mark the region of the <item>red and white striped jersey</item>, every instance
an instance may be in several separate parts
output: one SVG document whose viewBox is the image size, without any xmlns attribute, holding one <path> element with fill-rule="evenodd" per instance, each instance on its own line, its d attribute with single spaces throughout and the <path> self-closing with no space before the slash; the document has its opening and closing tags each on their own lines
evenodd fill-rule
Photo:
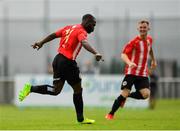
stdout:
<svg viewBox="0 0 180 131">
<path fill-rule="evenodd" d="M 137 36 L 124 46 L 123 51 L 123 53 L 125 53 L 131 61 L 135 63 L 137 66 L 138 67 L 131 68 L 127 65 L 126 64 L 125 70 L 125 74 L 129 74 L 138 76 L 142 76 L 147 77 L 148 75 L 148 60 L 150 48 L 152 47 L 152 37 L 148 35 L 146 39 L 147 40 L 143 40 L 139 37 L 141 36 Z"/>
<path fill-rule="evenodd" d="M 63 27 L 65 28 L 60 29 L 56 32 L 55 32 L 57 37 L 61 37 L 60 44 L 58 50 L 58 52 L 62 54 L 69 59 L 74 60 L 75 60 L 80 51 L 82 47 L 81 41 L 87 39 L 87 33 L 81 24 L 77 24 L 75 25 L 71 25 Z"/>
</svg>

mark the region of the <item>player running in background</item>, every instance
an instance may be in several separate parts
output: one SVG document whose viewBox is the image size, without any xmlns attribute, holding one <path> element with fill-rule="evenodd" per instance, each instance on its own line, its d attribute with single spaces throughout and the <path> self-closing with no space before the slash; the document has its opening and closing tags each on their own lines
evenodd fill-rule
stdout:
<svg viewBox="0 0 180 131">
<path fill-rule="evenodd" d="M 156 105 L 156 98 L 157 100 L 156 96 L 157 98 L 158 84 L 158 77 L 157 73 L 153 72 L 151 73 L 150 71 L 150 91 L 151 91 L 149 99 L 149 107 L 150 109 L 154 109 Z"/>
<path fill-rule="evenodd" d="M 124 104 L 128 96 L 129 97 L 137 99 L 145 99 L 149 97 L 150 95 L 149 83 L 148 74 L 148 64 L 147 66 L 148 60 L 148 56 L 150 55 L 151 60 L 151 64 L 150 71 L 154 70 L 157 65 L 154 55 L 152 47 L 152 40 L 151 36 L 148 35 L 148 31 L 150 30 L 149 26 L 149 22 L 145 20 L 143 20 L 138 23 L 138 27 L 139 35 L 134 38 L 128 43 L 125 46 L 122 52 L 121 57 L 123 61 L 124 61 L 126 65 L 125 70 L 125 76 L 122 82 L 121 89 L 121 93 L 114 102 L 111 111 L 104 117 L 109 120 L 113 119 L 115 113 L 119 108 L 119 107 L 123 108 Z M 130 92 L 133 85 L 135 86 L 136 91 L 131 93 Z"/>
<path fill-rule="evenodd" d="M 87 119 L 89 118 L 84 118 L 83 113 L 83 107 L 82 88 L 80 74 L 79 68 L 75 60 L 81 49 L 81 47 L 83 47 L 94 55 L 97 61 L 103 60 L 102 59 L 102 55 L 95 50 L 95 49 L 90 46 L 87 40 L 87 33 L 89 34 L 94 31 L 94 29 L 96 25 L 96 20 L 94 16 L 90 14 L 87 14 L 82 17 L 82 22 L 81 24 L 69 25 L 64 27 L 49 35 L 42 40 L 33 44 L 32 47 L 35 49 L 39 50 L 44 44 L 57 38 L 61 38 L 60 43 L 58 50 L 58 54 L 55 57 L 52 64 L 53 68 L 53 86 L 49 85 L 31 85 L 30 83 L 26 83 L 23 88 L 19 93 L 19 100 L 22 101 L 30 94 L 28 93 L 35 93 L 52 95 L 56 96 L 60 93 L 64 85 L 65 81 L 67 81 L 69 85 L 70 84 L 73 89 L 74 94 L 73 95 L 73 101 L 75 108 L 78 122 L 84 124 L 91 124 L 95 122 L 95 120 Z"/>
</svg>

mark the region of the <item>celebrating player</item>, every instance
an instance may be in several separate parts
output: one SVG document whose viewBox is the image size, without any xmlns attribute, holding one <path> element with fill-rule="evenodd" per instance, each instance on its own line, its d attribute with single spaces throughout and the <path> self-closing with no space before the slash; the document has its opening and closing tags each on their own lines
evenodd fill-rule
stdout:
<svg viewBox="0 0 180 131">
<path fill-rule="evenodd" d="M 138 27 L 139 35 L 134 38 L 128 43 L 125 46 L 121 55 L 122 60 L 126 63 L 125 72 L 125 76 L 122 82 L 121 89 L 121 93 L 114 102 L 111 111 L 104 117 L 109 120 L 113 119 L 115 113 L 121 106 L 121 109 L 124 105 L 127 97 L 129 97 L 137 99 L 145 99 L 149 97 L 150 93 L 149 87 L 148 70 L 148 64 L 147 66 L 148 60 L 148 58 L 149 54 L 151 58 L 151 62 L 150 73 L 154 70 L 157 65 L 154 55 L 152 47 L 152 40 L 151 36 L 148 35 L 148 31 L 150 30 L 149 26 L 149 22 L 145 20 L 143 20 L 138 23 Z M 134 85 L 136 90 L 135 92 L 130 93 L 132 86 L 133 85 Z"/>
<path fill-rule="evenodd" d="M 49 35 L 42 40 L 33 44 L 32 47 L 35 49 L 39 50 L 44 44 L 57 38 L 61 38 L 60 43 L 58 50 L 58 54 L 55 57 L 52 64 L 53 68 L 53 86 L 49 85 L 31 85 L 30 83 L 26 83 L 23 88 L 19 93 L 19 101 L 23 101 L 29 93 L 36 93 L 54 95 L 58 95 L 61 91 L 64 85 L 65 81 L 67 81 L 69 85 L 70 84 L 73 89 L 74 93 L 73 96 L 73 100 L 76 112 L 78 122 L 84 124 L 91 124 L 95 122 L 95 120 L 84 118 L 83 113 L 83 105 L 82 90 L 80 74 L 79 68 L 75 60 L 80 51 L 82 46 L 88 51 L 92 53 L 95 57 L 97 61 L 103 60 L 102 59 L 102 55 L 95 50 L 95 49 L 90 46 L 87 40 L 87 33 L 89 34 L 94 31 L 94 29 L 96 25 L 96 20 L 94 16 L 90 14 L 87 14 L 82 17 L 82 22 L 81 24 L 69 25 L 64 27 Z"/>
</svg>

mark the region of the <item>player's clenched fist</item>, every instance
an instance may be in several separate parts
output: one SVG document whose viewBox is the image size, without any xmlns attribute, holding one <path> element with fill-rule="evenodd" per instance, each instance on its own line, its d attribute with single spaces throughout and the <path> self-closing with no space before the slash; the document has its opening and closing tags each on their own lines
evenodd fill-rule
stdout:
<svg viewBox="0 0 180 131">
<path fill-rule="evenodd" d="M 101 54 L 98 53 L 95 55 L 96 61 L 100 61 L 100 60 L 104 61 L 104 59 L 103 59 Z"/>
<path fill-rule="evenodd" d="M 34 43 L 33 45 L 31 45 L 33 48 L 34 49 L 40 50 L 39 49 L 44 45 L 40 42 L 38 42 Z"/>
</svg>

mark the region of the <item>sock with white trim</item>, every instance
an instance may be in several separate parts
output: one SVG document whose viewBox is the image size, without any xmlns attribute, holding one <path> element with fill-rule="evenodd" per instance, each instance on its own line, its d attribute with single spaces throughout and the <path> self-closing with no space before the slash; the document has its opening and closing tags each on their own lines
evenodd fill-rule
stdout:
<svg viewBox="0 0 180 131">
<path fill-rule="evenodd" d="M 54 86 L 46 85 L 39 85 L 37 86 L 32 86 L 31 88 L 31 92 L 42 94 L 45 94 L 54 95 Z"/>
</svg>

